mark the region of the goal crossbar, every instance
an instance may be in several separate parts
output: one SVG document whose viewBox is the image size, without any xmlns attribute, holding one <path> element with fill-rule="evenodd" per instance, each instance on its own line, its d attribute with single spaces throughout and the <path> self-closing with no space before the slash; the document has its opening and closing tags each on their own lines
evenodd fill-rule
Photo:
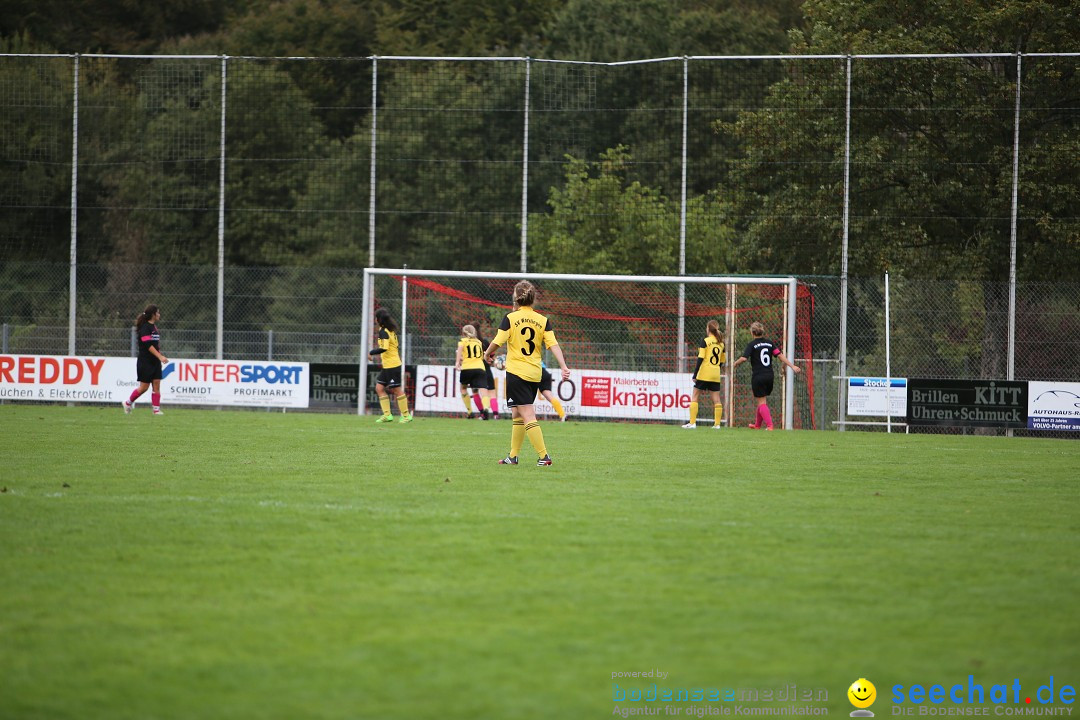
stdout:
<svg viewBox="0 0 1080 720">
<path fill-rule="evenodd" d="M 782 351 L 788 357 L 795 357 L 797 279 L 793 276 L 660 276 L 501 272 L 368 267 L 363 270 L 363 286 L 358 388 L 358 415 L 366 414 L 368 352 L 373 331 L 374 278 L 378 276 L 402 277 L 404 285 L 409 277 L 493 279 L 503 280 L 558 281 L 605 283 L 650 283 L 724 285 L 761 285 L 784 286 L 790 301 L 786 303 L 785 331 Z M 793 429 L 794 392 L 786 392 L 784 400 L 784 429 Z M 398 342 L 404 347 L 407 316 L 404 304 L 400 320 L 401 334 Z M 680 344 L 684 335 L 685 309 L 680 306 L 678 316 Z M 795 379 L 791 368 L 785 368 L 786 378 L 789 388 Z"/>
</svg>

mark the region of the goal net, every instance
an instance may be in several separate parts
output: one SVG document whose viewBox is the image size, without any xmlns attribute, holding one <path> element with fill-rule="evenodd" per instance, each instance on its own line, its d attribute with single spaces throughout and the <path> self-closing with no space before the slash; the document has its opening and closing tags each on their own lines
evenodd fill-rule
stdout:
<svg viewBox="0 0 1080 720">
<path fill-rule="evenodd" d="M 490 273 L 366 268 L 360 358 L 375 344 L 374 310 L 385 307 L 402 327 L 400 342 L 406 373 L 403 379 L 412 406 L 418 414 L 464 414 L 454 363 L 461 327 L 474 324 L 486 345 L 493 338 L 503 317 L 512 310 L 511 289 L 523 277 L 537 286 L 536 311 L 549 317 L 573 375 L 564 382 L 549 351 L 544 358 L 554 377 L 553 389 L 571 420 L 605 419 L 687 423 L 698 349 L 710 320 L 717 320 L 725 339 L 727 362 L 722 371 L 721 395 L 725 425 L 744 426 L 756 418 L 748 363 L 733 371 L 731 366 L 750 341 L 750 323 L 762 322 L 768 338 L 803 369 L 797 379 L 782 366 L 776 367 L 774 389 L 768 403 L 779 428 L 815 428 L 813 363 L 799 361 L 811 357 L 812 294 L 792 277 L 658 277 Z M 361 414 L 374 402 L 368 372 L 361 372 Z M 706 393 L 700 404 L 699 424 L 712 424 L 712 402 Z M 541 397 L 534 406 L 540 416 L 554 414 L 551 405 Z M 496 391 L 502 405 L 504 374 L 495 368 Z"/>
</svg>

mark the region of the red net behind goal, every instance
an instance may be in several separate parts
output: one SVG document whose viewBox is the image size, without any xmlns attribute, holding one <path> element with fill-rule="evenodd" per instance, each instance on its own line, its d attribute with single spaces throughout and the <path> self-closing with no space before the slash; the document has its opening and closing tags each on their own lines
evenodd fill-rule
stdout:
<svg viewBox="0 0 1080 720">
<path fill-rule="evenodd" d="M 800 360 L 812 357 L 811 321 L 814 301 L 809 289 L 798 285 L 794 346 L 787 342 L 785 316 L 789 294 L 787 285 L 751 284 L 686 284 L 683 320 L 684 344 L 678 345 L 679 314 L 678 283 L 624 282 L 537 280 L 537 311 L 549 317 L 570 368 L 586 376 L 589 370 L 607 376 L 622 374 L 672 396 L 684 406 L 693 388 L 691 375 L 708 320 L 716 319 L 725 335 L 728 367 L 742 352 L 750 340 L 750 323 L 762 322 L 768 336 L 804 370 L 789 389 L 782 368 L 777 368 L 775 387 L 768 404 L 779 427 L 782 420 L 786 392 L 794 391 L 794 428 L 815 428 L 813 364 Z M 462 325 L 474 324 L 485 341 L 491 341 L 503 317 L 511 310 L 511 295 L 516 279 L 467 278 L 430 275 L 404 278 L 404 351 L 407 365 L 452 366 Z M 725 423 L 738 426 L 754 421 L 755 408 L 750 389 L 750 365 L 742 365 L 733 374 L 725 367 L 724 382 Z M 385 307 L 400 321 L 403 309 L 403 277 L 376 275 L 373 308 Z M 635 412 L 628 420 L 672 420 L 687 414 L 669 410 L 666 414 Z M 703 401 L 699 422 L 712 421 L 711 401 Z M 575 384 L 577 406 L 589 400 Z M 579 413 L 571 411 L 571 416 L 591 417 L 588 406 Z M 558 368 L 550 352 L 545 359 L 549 367 Z"/>
</svg>

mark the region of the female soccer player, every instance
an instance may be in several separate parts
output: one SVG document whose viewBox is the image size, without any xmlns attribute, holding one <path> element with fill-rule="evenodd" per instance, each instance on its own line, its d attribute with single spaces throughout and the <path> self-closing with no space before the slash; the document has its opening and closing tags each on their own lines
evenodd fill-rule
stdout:
<svg viewBox="0 0 1080 720">
<path fill-rule="evenodd" d="M 459 378 L 461 398 L 470 419 L 474 416 L 470 402 L 469 388 L 472 387 L 472 398 L 481 414 L 483 420 L 488 420 L 489 414 L 485 405 L 489 392 L 483 359 L 484 349 L 473 325 L 464 325 L 461 330 L 461 338 L 456 350 L 455 370 L 460 372 Z"/>
<path fill-rule="evenodd" d="M 491 364 L 498 348 L 505 344 L 507 348 L 506 377 L 506 401 L 512 412 L 513 420 L 510 452 L 499 464 L 517 465 L 520 449 L 526 436 L 538 454 L 537 466 L 550 466 L 552 462 L 544 441 L 543 434 L 535 417 L 534 404 L 542 376 L 541 359 L 543 347 L 549 348 L 560 365 L 563 380 L 569 380 L 570 373 L 549 319 L 533 310 L 537 292 L 529 281 L 521 281 L 514 287 L 513 300 L 517 309 L 505 316 L 494 339 L 486 350 L 485 358 Z"/>
<path fill-rule="evenodd" d="M 757 405 L 755 422 L 747 426 L 755 430 L 763 425 L 770 431 L 774 429 L 771 413 L 767 404 L 767 396 L 772 393 L 774 378 L 772 359 L 776 357 L 798 374 L 802 370 L 790 362 L 772 341 L 764 338 L 764 325 L 759 322 L 753 322 L 750 327 L 753 338 L 739 358 L 735 361 L 733 368 L 750 359 L 752 368 L 751 389 Z"/>
<path fill-rule="evenodd" d="M 395 398 L 401 415 L 399 423 L 408 423 L 414 420 L 408 409 L 407 397 L 401 390 L 402 374 L 402 363 L 399 353 L 398 334 L 398 325 L 385 308 L 379 308 L 375 313 L 375 318 L 380 328 L 378 335 L 378 348 L 370 351 L 368 356 L 375 357 L 380 356 L 383 368 L 376 379 L 376 390 L 383 413 L 376 423 L 387 423 L 393 421 L 391 410 L 391 397 Z"/>
<path fill-rule="evenodd" d="M 488 399 L 490 407 L 492 419 L 499 420 L 499 408 L 495 381 L 491 366 L 487 361 L 485 357 L 483 362 L 484 366 L 487 385 L 489 389 Z M 482 332 L 482 323 L 478 322 L 473 325 L 477 330 L 477 338 L 480 342 L 482 347 L 486 348 L 488 343 Z"/>
<path fill-rule="evenodd" d="M 709 320 L 706 329 L 706 335 L 699 345 L 697 364 L 692 375 L 694 381 L 689 422 L 681 427 L 685 429 L 695 429 L 696 425 L 700 398 L 707 391 L 710 395 L 713 403 L 714 415 L 713 429 L 721 429 L 723 409 L 720 396 L 722 367 L 726 362 L 724 339 L 716 320 Z"/>
<path fill-rule="evenodd" d="M 156 325 L 161 316 L 157 305 L 148 305 L 135 319 L 134 323 L 139 341 L 139 348 L 137 362 L 137 378 L 139 385 L 122 404 L 126 415 L 133 410 L 134 402 L 152 386 L 151 402 L 154 416 L 163 414 L 160 405 L 160 384 L 162 377 L 162 369 L 169 359 L 160 352 L 160 334 Z"/>
</svg>

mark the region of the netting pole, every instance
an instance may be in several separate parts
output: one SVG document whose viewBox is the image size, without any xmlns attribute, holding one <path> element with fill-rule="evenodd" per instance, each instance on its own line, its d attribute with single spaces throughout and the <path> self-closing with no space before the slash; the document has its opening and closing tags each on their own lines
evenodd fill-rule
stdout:
<svg viewBox="0 0 1080 720">
<path fill-rule="evenodd" d="M 223 360 L 224 297 L 225 234 L 226 141 L 227 56 L 221 55 L 221 97 L 220 120 L 219 177 L 218 247 L 216 335 L 216 359 Z"/>
<path fill-rule="evenodd" d="M 78 168 L 78 120 L 80 55 L 75 53 L 74 58 L 72 156 L 70 217 L 69 289 L 69 324 L 68 355 L 76 355 L 77 271 L 77 190 Z"/>
<path fill-rule="evenodd" d="M 376 190 L 377 124 L 377 57 L 372 57 L 372 78 L 371 121 L 369 188 L 369 253 L 368 264 L 371 268 L 375 265 L 376 209 Z"/>
<path fill-rule="evenodd" d="M 784 343 L 784 353 L 793 363 L 796 349 L 797 283 L 796 278 L 792 278 L 785 287 L 785 306 L 787 326 Z M 795 373 L 791 367 L 786 367 L 784 405 L 784 429 L 789 430 L 794 429 Z"/>
<path fill-rule="evenodd" d="M 366 400 L 368 373 L 367 368 L 368 348 L 372 330 L 372 310 L 374 277 L 366 267 L 363 274 L 362 288 L 361 335 L 359 346 L 358 373 L 358 402 L 357 413 L 360 417 L 366 414 Z"/>
<path fill-rule="evenodd" d="M 523 136 L 522 202 L 521 219 L 521 251 L 520 268 L 522 273 L 527 272 L 528 236 L 528 180 L 529 176 L 528 169 L 529 147 L 530 113 L 531 69 L 531 59 L 527 57 L 525 63 L 524 123 Z"/>
<path fill-rule="evenodd" d="M 686 275 L 686 232 L 687 190 L 687 142 L 688 120 L 688 58 L 683 56 L 683 101 L 681 167 L 681 200 L 680 225 L 679 276 Z M 678 299 L 678 321 L 677 336 L 678 358 L 677 364 L 678 372 L 686 371 L 685 342 L 685 284 L 680 283 Z"/>
<path fill-rule="evenodd" d="M 1015 379 L 1016 290 L 1017 274 L 1016 269 L 1017 247 L 1018 189 L 1021 94 L 1021 53 L 1017 52 L 1015 107 L 1014 112 L 1014 136 L 1013 141 L 1011 210 L 1009 283 L 1008 356 L 1007 380 L 1011 381 Z"/>
<path fill-rule="evenodd" d="M 734 346 L 735 338 L 735 326 L 736 284 L 727 284 L 727 313 L 725 325 L 725 334 L 728 358 L 725 368 L 726 384 L 725 402 L 729 428 L 734 426 L 734 370 L 733 365 L 735 357 L 732 353 L 736 351 Z"/>
<path fill-rule="evenodd" d="M 838 414 L 840 420 L 838 427 L 839 431 L 845 431 L 846 415 L 846 371 L 848 296 L 848 257 L 849 235 L 850 197 L 851 118 L 852 59 L 850 55 L 846 58 L 845 136 L 844 143 L 843 215 L 842 222 L 841 291 L 839 357 Z"/>
<path fill-rule="evenodd" d="M 884 277 L 885 324 L 885 349 L 886 371 L 886 419 L 887 433 L 891 433 L 891 420 L 892 416 L 891 399 L 891 334 L 890 311 L 890 293 L 889 274 L 886 270 Z"/>
</svg>

